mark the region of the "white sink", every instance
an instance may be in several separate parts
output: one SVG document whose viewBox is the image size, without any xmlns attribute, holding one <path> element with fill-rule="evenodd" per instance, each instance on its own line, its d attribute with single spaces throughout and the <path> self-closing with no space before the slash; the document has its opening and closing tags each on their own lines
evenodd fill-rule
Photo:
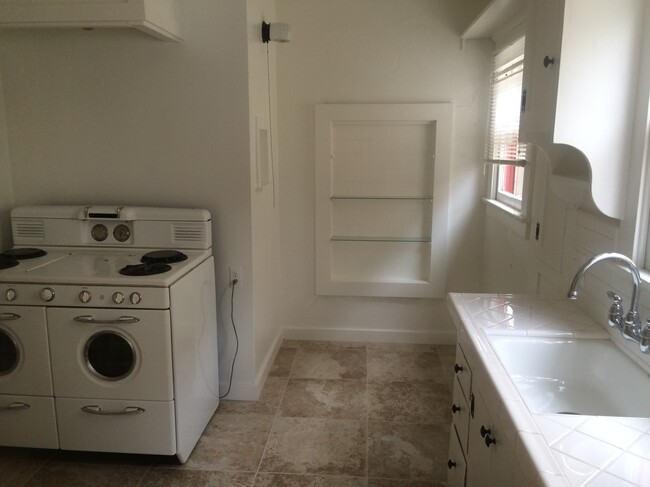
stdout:
<svg viewBox="0 0 650 487">
<path fill-rule="evenodd" d="M 592 339 L 555 339 L 491 335 L 490 340 L 493 348 L 530 410 L 537 413 L 572 414 L 650 418 L 650 377 L 615 345 L 610 340 Z"/>
</svg>

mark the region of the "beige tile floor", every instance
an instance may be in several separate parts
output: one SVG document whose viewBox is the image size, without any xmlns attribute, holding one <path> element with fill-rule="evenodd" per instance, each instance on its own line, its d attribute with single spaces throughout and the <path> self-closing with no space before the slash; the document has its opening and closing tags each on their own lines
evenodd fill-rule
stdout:
<svg viewBox="0 0 650 487">
<path fill-rule="evenodd" d="M 454 347 L 447 346 L 295 341 L 284 340 L 258 402 L 223 401 L 186 464 L 180 466 L 171 458 L 148 456 L 0 448 L 0 485 L 9 487 L 62 486 L 124 487 L 183 486 L 374 487 L 443 486 L 446 475 Z"/>
</svg>

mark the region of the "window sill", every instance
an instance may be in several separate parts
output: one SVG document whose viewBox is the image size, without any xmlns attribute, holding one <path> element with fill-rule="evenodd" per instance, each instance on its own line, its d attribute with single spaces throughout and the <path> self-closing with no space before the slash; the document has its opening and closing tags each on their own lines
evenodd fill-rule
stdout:
<svg viewBox="0 0 650 487">
<path fill-rule="evenodd" d="M 530 218 L 521 212 L 496 200 L 488 198 L 483 198 L 483 201 L 486 205 L 488 217 L 498 221 L 505 226 L 511 231 L 523 239 L 527 239 L 529 234 L 530 224 Z"/>
</svg>

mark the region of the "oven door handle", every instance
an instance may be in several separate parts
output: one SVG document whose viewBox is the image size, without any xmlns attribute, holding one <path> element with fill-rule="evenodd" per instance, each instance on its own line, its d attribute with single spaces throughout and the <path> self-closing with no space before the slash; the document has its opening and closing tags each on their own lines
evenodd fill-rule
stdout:
<svg viewBox="0 0 650 487">
<path fill-rule="evenodd" d="M 0 320 L 3 321 L 17 320 L 21 318 L 21 316 L 17 314 L 13 313 L 1 313 L 0 316 Z"/>
<path fill-rule="evenodd" d="M 31 406 L 28 404 L 20 402 L 14 402 L 7 406 L 0 407 L 0 411 L 5 411 L 18 410 L 29 409 Z"/>
<path fill-rule="evenodd" d="M 116 319 L 103 320 L 99 320 L 94 317 L 90 315 L 82 315 L 74 318 L 74 321 L 91 324 L 129 324 L 136 323 L 140 321 L 139 319 L 133 316 L 122 316 Z"/>
<path fill-rule="evenodd" d="M 125 415 L 140 414 L 145 412 L 144 408 L 132 406 L 130 407 L 126 407 L 120 411 L 103 411 L 100 406 L 94 405 L 87 405 L 89 406 L 84 406 L 80 409 L 86 413 L 98 415 L 109 416 Z"/>
</svg>

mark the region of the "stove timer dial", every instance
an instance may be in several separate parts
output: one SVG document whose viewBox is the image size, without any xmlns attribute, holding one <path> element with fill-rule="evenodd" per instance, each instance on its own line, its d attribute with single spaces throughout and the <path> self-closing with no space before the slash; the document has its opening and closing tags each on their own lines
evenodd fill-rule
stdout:
<svg viewBox="0 0 650 487">
<path fill-rule="evenodd" d="M 119 224 L 114 228 L 113 233 L 114 238 L 119 242 L 125 242 L 130 238 L 131 234 L 130 230 L 128 226 L 123 224 Z"/>
<path fill-rule="evenodd" d="M 92 227 L 91 231 L 91 235 L 94 240 L 100 242 L 104 241 L 107 238 L 108 234 L 108 230 L 106 226 L 102 224 L 97 224 Z"/>
<path fill-rule="evenodd" d="M 82 303 L 88 303 L 92 298 L 92 296 L 90 292 L 86 290 L 79 292 L 79 298 Z"/>
<path fill-rule="evenodd" d="M 8 288 L 5 295 L 7 301 L 11 301 L 10 302 L 15 300 L 17 296 L 17 294 L 15 290 L 11 288 Z"/>
<path fill-rule="evenodd" d="M 123 293 L 119 292 L 115 292 L 112 296 L 112 301 L 116 304 L 121 304 L 124 300 L 125 299 Z"/>
</svg>

